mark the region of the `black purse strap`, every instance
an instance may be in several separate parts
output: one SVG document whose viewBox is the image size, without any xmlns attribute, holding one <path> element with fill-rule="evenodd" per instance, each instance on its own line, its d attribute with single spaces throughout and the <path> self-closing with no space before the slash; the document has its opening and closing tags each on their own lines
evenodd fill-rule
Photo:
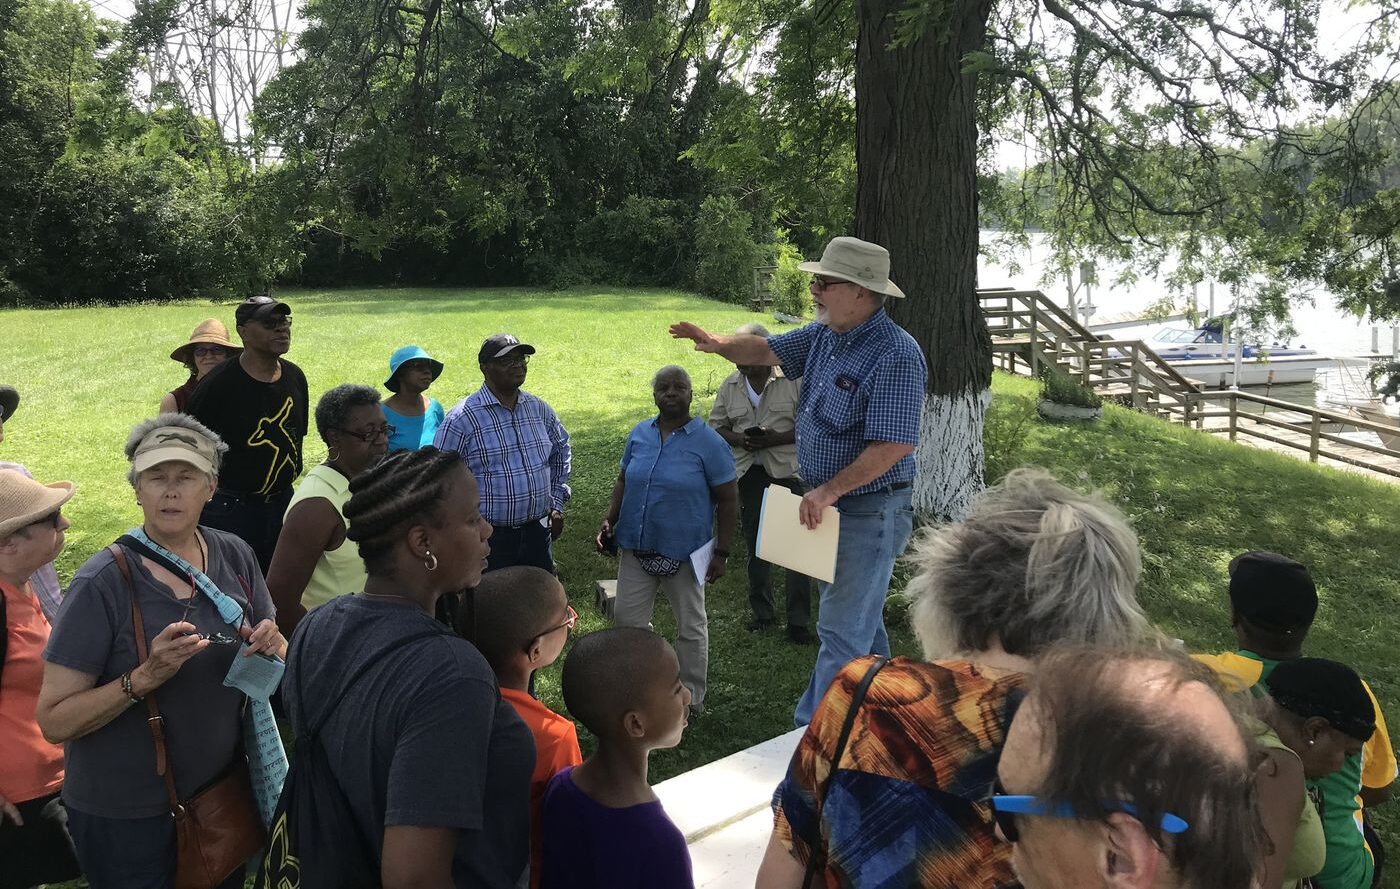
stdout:
<svg viewBox="0 0 1400 889">
<path fill-rule="evenodd" d="M 817 798 L 817 829 L 820 835 L 821 815 L 825 797 L 847 746 L 857 714 L 876 675 L 888 661 L 887 657 L 877 656 L 865 673 L 861 681 L 854 691 L 832 759 L 827 783 Z M 801 889 L 809 889 L 820 865 L 819 858 L 824 859 L 824 855 L 820 855 L 815 846 L 810 850 Z"/>
</svg>

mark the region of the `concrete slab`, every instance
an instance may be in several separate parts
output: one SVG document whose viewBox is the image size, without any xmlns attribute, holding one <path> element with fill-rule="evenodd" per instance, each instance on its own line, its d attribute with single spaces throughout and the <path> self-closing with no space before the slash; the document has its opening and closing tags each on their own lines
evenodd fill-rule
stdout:
<svg viewBox="0 0 1400 889">
<path fill-rule="evenodd" d="M 786 772 L 792 754 L 805 731 L 805 726 L 660 783 L 654 788 L 668 814 L 684 834 L 690 848 L 697 889 L 751 886 L 772 828 L 771 801 L 774 790 Z"/>
</svg>

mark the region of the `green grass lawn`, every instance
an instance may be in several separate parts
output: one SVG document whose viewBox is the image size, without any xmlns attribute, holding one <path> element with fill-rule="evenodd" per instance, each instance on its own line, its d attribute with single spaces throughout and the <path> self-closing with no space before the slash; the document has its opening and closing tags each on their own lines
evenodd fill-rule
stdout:
<svg viewBox="0 0 1400 889">
<path fill-rule="evenodd" d="M 1400 487 L 1309 465 L 1287 457 L 1238 446 L 1109 405 L 1101 422 L 1081 427 L 1029 422 L 1012 446 L 997 450 L 1002 462 L 1043 464 L 1073 486 L 1101 488 L 1135 520 L 1145 555 L 1140 598 L 1159 626 L 1193 650 L 1216 651 L 1232 645 L 1225 594 L 1225 565 L 1240 550 L 1273 548 L 1311 566 L 1323 599 L 1307 651 L 1350 663 L 1364 675 L 1400 725 L 1400 664 L 1396 664 Z M 672 362 L 688 368 L 695 382 L 696 411 L 703 413 L 730 366 L 668 338 L 667 325 L 682 318 L 725 331 L 759 316 L 675 291 L 577 290 L 558 293 L 518 290 L 387 289 L 281 293 L 295 310 L 293 359 L 306 371 L 313 397 L 339 382 L 382 384 L 393 348 L 417 342 L 447 365 L 431 393 L 448 407 L 481 384 L 473 356 L 485 336 L 506 329 L 538 347 L 526 387 L 553 404 L 574 440 L 574 496 L 556 558 L 585 633 L 604 625 L 592 604 L 592 581 L 615 575 L 615 564 L 593 553 L 591 541 L 616 473 L 616 462 L 630 426 L 653 412 L 648 382 L 655 369 Z M 214 314 L 232 326 L 233 305 L 191 304 L 2 312 L 0 318 L 8 342 L 0 380 L 20 387 L 24 401 L 0 448 L 0 459 L 23 461 L 40 480 L 72 479 L 80 486 L 67 511 L 74 525 L 58 568 L 65 579 L 89 556 L 139 520 L 120 449 L 132 424 L 154 413 L 160 396 L 183 380 L 183 371 L 166 357 L 200 319 Z M 660 780 L 786 731 L 815 657 L 815 648 L 790 645 L 781 634 L 750 635 L 740 546 L 728 575 L 708 591 L 711 643 L 709 713 L 689 730 L 680 748 L 653 756 L 653 779 Z M 998 375 L 993 409 L 1003 414 L 1035 391 L 1032 382 Z M 886 614 L 896 653 L 916 653 L 901 604 L 892 600 Z M 557 666 L 540 674 L 542 697 L 560 709 Z M 1392 850 L 1400 848 L 1400 820 L 1383 807 L 1381 825 Z M 658 605 L 657 628 L 673 636 L 674 628 L 663 602 Z M 322 444 L 308 439 L 308 466 L 325 456 Z"/>
</svg>

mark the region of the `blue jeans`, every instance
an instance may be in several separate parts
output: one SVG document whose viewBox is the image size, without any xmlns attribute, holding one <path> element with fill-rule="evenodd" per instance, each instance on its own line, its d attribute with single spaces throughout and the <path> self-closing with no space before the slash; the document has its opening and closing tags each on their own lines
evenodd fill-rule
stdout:
<svg viewBox="0 0 1400 889">
<path fill-rule="evenodd" d="M 493 526 L 493 532 L 489 541 L 490 551 L 488 555 L 486 572 L 514 566 L 534 566 L 554 574 L 555 567 L 552 557 L 552 544 L 549 527 L 537 520 L 517 527 Z"/>
<path fill-rule="evenodd" d="M 889 642 L 883 620 L 883 609 L 896 559 L 904 552 L 913 528 L 912 491 L 909 487 L 841 497 L 836 505 L 841 515 L 834 583 L 818 582 L 819 610 L 817 629 L 820 645 L 812 677 L 796 708 L 794 722 L 799 727 L 807 724 L 835 676 L 850 660 L 871 654 L 889 655 Z"/>
<path fill-rule="evenodd" d="M 291 489 L 266 497 L 219 488 L 203 509 L 199 524 L 234 534 L 250 546 L 257 557 L 261 571 L 266 575 L 279 538 L 284 516 L 293 493 Z"/>
</svg>

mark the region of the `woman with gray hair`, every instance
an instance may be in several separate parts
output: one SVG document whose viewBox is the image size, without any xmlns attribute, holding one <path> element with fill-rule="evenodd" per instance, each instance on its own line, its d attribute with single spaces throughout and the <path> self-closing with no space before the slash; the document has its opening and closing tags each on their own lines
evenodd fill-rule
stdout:
<svg viewBox="0 0 1400 889">
<path fill-rule="evenodd" d="M 775 827 L 756 882 L 759 889 L 793 889 L 802 885 L 807 865 L 822 875 L 814 885 L 998 888 L 1017 884 L 1010 863 L 1011 845 L 996 841 L 989 801 L 999 754 L 1026 676 L 1040 655 L 1061 642 L 1127 645 L 1152 632 L 1133 591 L 1140 567 L 1137 539 L 1122 514 L 1102 497 L 1071 491 L 1042 470 L 1022 469 L 983 493 L 964 522 L 924 530 L 908 558 L 917 571 L 908 588 L 911 620 L 927 660 L 861 658 L 847 665 L 828 689 L 774 797 Z"/>
<path fill-rule="evenodd" d="M 277 609 L 279 628 L 288 639 L 305 613 L 338 596 L 363 591 L 367 573 L 357 548 L 346 539 L 347 523 L 342 509 L 350 496 L 350 481 L 385 458 L 394 428 L 385 421 L 377 391 L 364 385 L 343 384 L 325 392 L 313 413 L 317 429 L 328 449 L 326 461 L 308 471 L 291 498 L 266 580 Z"/>
<path fill-rule="evenodd" d="M 88 560 L 73 578 L 43 657 L 47 663 L 35 715 L 46 739 L 66 745 L 66 775 L 62 793 L 80 862 L 91 887 L 170 886 L 189 861 L 177 858 L 177 830 L 185 831 L 200 796 L 227 788 L 252 819 L 221 824 L 231 835 L 253 844 L 244 857 L 260 845 L 242 737 L 246 695 L 225 681 L 239 674 L 237 660 L 259 654 L 282 657 L 286 644 L 275 624 L 273 606 L 251 547 L 233 535 L 197 525 L 203 506 L 213 496 L 221 456 L 227 448 L 213 432 L 186 414 L 166 413 L 137 425 L 124 448 L 143 522 Z M 214 877 L 229 887 L 242 886 L 242 862 Z"/>
<path fill-rule="evenodd" d="M 620 557 L 614 620 L 620 626 L 648 627 L 658 591 L 668 598 L 677 621 L 677 650 L 683 683 L 691 692 L 690 713 L 693 719 L 703 712 L 707 687 L 708 627 L 703 586 L 724 574 L 737 520 L 736 466 L 727 443 L 701 419 L 691 415 L 692 391 L 690 376 L 683 368 L 673 365 L 661 368 L 652 380 L 653 398 L 659 414 L 636 424 L 625 443 L 609 507 L 596 539 L 597 549 Z M 709 561 L 698 574 L 692 556 L 708 544 L 713 544 Z"/>
</svg>

